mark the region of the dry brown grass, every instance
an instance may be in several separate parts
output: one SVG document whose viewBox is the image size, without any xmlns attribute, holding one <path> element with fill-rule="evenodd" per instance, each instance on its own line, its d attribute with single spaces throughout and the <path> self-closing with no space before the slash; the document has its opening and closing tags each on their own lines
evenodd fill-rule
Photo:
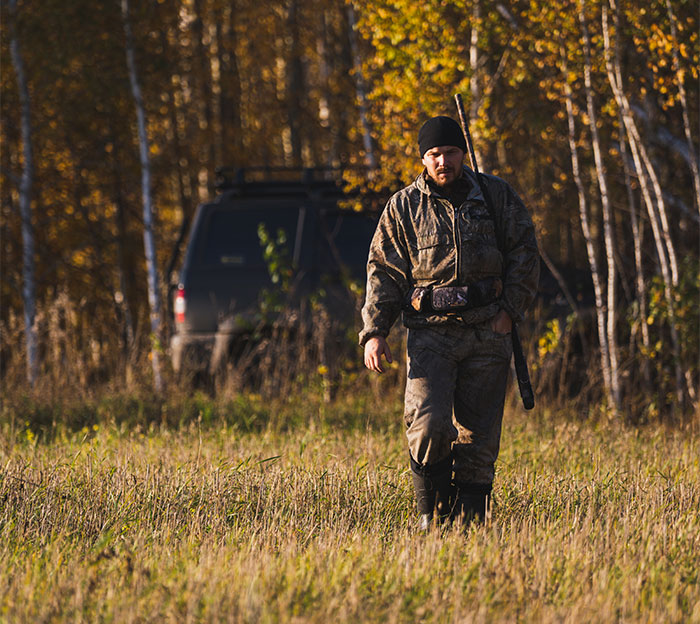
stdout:
<svg viewBox="0 0 700 624">
<path fill-rule="evenodd" d="M 585 424 L 514 413 L 507 417 L 491 522 L 483 527 L 418 536 L 412 528 L 414 515 L 397 399 L 378 411 L 371 396 L 327 407 L 320 399 L 304 408 L 290 405 L 286 426 L 283 402 L 260 412 L 271 424 L 245 429 L 220 409 L 182 426 L 119 424 L 103 406 L 102 421 L 75 433 L 61 425 L 44 437 L 18 425 L 3 428 L 0 481 L 0 617 L 3 621 L 234 622 L 280 621 L 453 622 L 535 621 L 552 622 L 700 622 L 700 444 L 695 430 L 631 429 L 603 421 Z M 243 410 L 261 406 L 254 397 Z"/>
</svg>

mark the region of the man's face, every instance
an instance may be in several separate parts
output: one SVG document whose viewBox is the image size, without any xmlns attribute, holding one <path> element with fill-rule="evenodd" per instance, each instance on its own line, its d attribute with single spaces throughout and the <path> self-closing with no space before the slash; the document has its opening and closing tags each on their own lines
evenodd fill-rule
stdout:
<svg viewBox="0 0 700 624">
<path fill-rule="evenodd" d="M 425 167 L 429 175 L 437 185 L 441 187 L 450 185 L 461 175 L 463 162 L 465 154 L 462 150 L 455 146 L 439 146 L 430 149 L 423 154 L 422 162 Z"/>
</svg>

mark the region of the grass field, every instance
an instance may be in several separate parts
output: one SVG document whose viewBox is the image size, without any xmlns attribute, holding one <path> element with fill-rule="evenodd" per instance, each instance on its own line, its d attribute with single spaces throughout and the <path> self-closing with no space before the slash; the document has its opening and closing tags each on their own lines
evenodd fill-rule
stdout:
<svg viewBox="0 0 700 624">
<path fill-rule="evenodd" d="M 653 426 L 635 429 L 604 421 L 580 423 L 512 410 L 506 415 L 491 521 L 484 526 L 420 536 L 412 528 L 415 517 L 397 398 L 377 410 L 378 396 L 369 396 L 329 406 L 314 402 L 272 406 L 255 397 L 212 406 L 205 401 L 163 407 L 160 421 L 141 403 L 110 402 L 85 407 L 73 429 L 53 416 L 53 425 L 28 428 L 19 411 L 3 411 L 0 486 L 0 620 L 8 622 L 355 622 L 700 622 L 700 445 L 696 429 Z M 178 409 L 190 412 L 178 421 Z"/>
</svg>

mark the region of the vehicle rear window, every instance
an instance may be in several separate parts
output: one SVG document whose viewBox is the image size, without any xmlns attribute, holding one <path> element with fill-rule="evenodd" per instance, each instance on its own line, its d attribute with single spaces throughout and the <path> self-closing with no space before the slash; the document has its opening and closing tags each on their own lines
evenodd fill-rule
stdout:
<svg viewBox="0 0 700 624">
<path fill-rule="evenodd" d="M 277 238 L 277 233 L 281 228 L 286 234 L 286 249 L 291 258 L 294 249 L 299 215 L 299 208 L 288 206 L 273 207 L 267 206 L 265 208 L 229 210 L 214 210 L 205 224 L 204 234 L 200 239 L 202 246 L 198 255 L 201 263 L 207 266 L 255 268 L 265 266 L 258 234 L 259 223 L 264 223 L 268 232 L 273 238 Z"/>
<path fill-rule="evenodd" d="M 363 279 L 367 260 L 370 241 L 376 227 L 376 220 L 365 215 L 346 211 L 333 211 L 324 215 L 322 226 L 323 231 L 319 262 L 320 267 L 326 267 L 342 265 L 356 277 Z"/>
</svg>

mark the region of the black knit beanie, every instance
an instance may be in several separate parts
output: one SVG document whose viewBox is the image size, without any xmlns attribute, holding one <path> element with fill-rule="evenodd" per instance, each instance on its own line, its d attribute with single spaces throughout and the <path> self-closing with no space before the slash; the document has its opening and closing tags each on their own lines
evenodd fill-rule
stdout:
<svg viewBox="0 0 700 624">
<path fill-rule="evenodd" d="M 436 116 L 425 122 L 421 128 L 418 135 L 418 140 L 421 158 L 429 150 L 434 147 L 445 146 L 456 146 L 466 153 L 467 149 L 466 143 L 462 129 L 454 119 L 446 116 Z"/>
</svg>

